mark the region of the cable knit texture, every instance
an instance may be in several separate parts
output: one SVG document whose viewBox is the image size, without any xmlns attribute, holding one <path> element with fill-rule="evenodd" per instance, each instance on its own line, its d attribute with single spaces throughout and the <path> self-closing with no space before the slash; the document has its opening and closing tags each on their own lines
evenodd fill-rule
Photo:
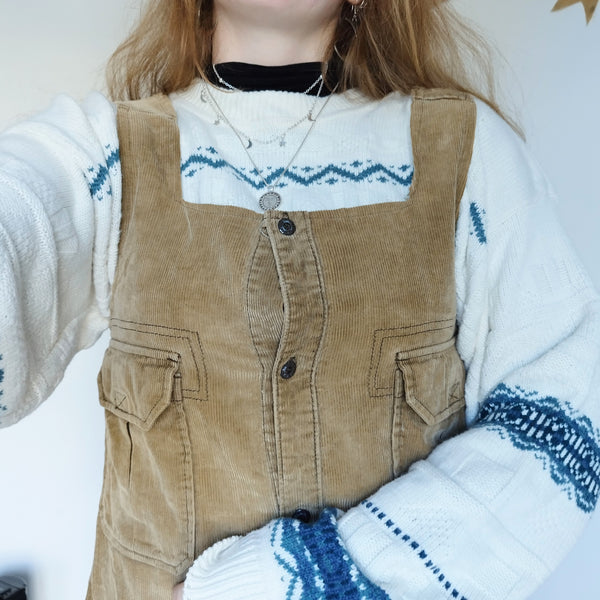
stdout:
<svg viewBox="0 0 600 600">
<path fill-rule="evenodd" d="M 439 445 L 430 456 L 335 521 L 330 512 L 315 527 L 280 520 L 245 537 L 227 540 L 205 552 L 192 569 L 186 584 L 186 600 L 209 597 L 218 588 L 226 599 L 234 588 L 246 598 L 351 598 L 514 600 L 526 598 L 568 552 L 597 503 L 599 488 L 600 307 L 598 297 L 557 221 L 553 208 L 554 194 L 521 140 L 492 110 L 479 101 L 474 152 L 456 230 L 455 267 L 458 320 L 457 348 L 467 369 L 465 392 L 469 430 Z M 80 105 L 63 96 L 42 114 L 5 132 L 0 139 L 0 425 L 7 426 L 29 413 L 53 391 L 74 353 L 93 343 L 107 326 L 108 306 L 118 247 L 121 199 L 119 150 L 113 105 L 95 94 Z M 365 102 L 351 93 L 333 97 L 298 158 L 281 179 L 282 210 L 325 210 L 406 199 L 413 176 L 409 124 L 411 99 L 394 94 L 377 103 Z M 199 85 L 173 97 L 181 133 L 181 174 L 184 198 L 189 203 L 227 204 L 259 212 L 257 201 L 262 184 L 236 139 L 203 100 Z M 243 96 L 215 91 L 222 108 L 240 128 L 263 139 L 293 124 L 313 100 L 286 92 L 252 92 Z M 300 127 L 286 137 L 287 146 L 256 144 L 254 156 L 268 182 L 276 181 L 306 131 Z M 352 593 L 326 592 L 339 574 Z"/>
<path fill-rule="evenodd" d="M 219 542 L 203 553 L 189 571 L 184 590 L 184 600 L 237 600 L 263 600 L 284 598 L 288 600 L 324 600 L 330 598 L 343 598 L 349 600 L 387 600 L 389 596 L 366 579 L 353 562 L 337 533 L 336 512 L 327 508 L 316 523 L 308 524 L 292 519 L 278 519 L 242 538 L 234 537 Z"/>
</svg>

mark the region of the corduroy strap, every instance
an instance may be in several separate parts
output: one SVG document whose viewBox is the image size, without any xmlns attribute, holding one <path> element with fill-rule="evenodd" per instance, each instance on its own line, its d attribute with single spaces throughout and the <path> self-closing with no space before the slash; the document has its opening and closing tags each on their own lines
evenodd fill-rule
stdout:
<svg viewBox="0 0 600 600">
<path fill-rule="evenodd" d="M 474 101 L 468 94 L 452 90 L 415 88 L 412 93 L 413 101 L 411 113 L 411 125 L 415 178 L 419 180 L 420 174 L 427 173 L 427 181 L 416 181 L 414 186 L 423 185 L 433 194 L 438 186 L 450 181 L 454 181 L 455 191 L 455 215 L 458 220 L 460 202 L 465 188 L 474 145 L 476 121 L 476 106 Z"/>
</svg>

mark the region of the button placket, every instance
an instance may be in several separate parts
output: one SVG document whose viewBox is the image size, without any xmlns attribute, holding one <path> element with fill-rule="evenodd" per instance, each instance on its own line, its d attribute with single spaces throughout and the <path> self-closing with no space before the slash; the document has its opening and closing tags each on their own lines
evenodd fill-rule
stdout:
<svg viewBox="0 0 600 600">
<path fill-rule="evenodd" d="M 318 417 L 312 382 L 316 356 L 319 348 L 324 329 L 325 304 L 322 292 L 320 269 L 312 237 L 307 213 L 295 213 L 293 219 L 287 214 L 270 215 L 268 227 L 284 303 L 284 326 L 282 331 L 273 374 L 273 399 L 277 432 L 276 437 L 279 471 L 279 491 L 282 514 L 290 514 L 299 506 L 319 506 L 321 501 Z"/>
<path fill-rule="evenodd" d="M 282 235 L 289 237 L 295 234 L 296 230 L 296 226 L 293 220 L 286 216 L 278 220 L 277 227 Z M 292 357 L 283 364 L 280 370 L 280 377 L 285 380 L 293 377 L 296 371 L 297 366 L 295 357 Z M 285 303 L 282 310 L 285 312 Z"/>
</svg>

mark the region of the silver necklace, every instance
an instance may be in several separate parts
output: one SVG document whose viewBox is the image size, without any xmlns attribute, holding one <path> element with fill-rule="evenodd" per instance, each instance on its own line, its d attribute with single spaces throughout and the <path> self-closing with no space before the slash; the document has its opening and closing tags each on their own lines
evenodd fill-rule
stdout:
<svg viewBox="0 0 600 600">
<path fill-rule="evenodd" d="M 275 190 L 284 176 L 291 167 L 314 127 L 318 118 L 325 108 L 337 88 L 337 85 L 326 99 L 321 108 L 310 120 L 310 126 L 307 131 L 298 147 L 287 165 L 282 171 L 274 182 L 270 184 L 263 175 L 261 169 L 257 166 L 242 137 L 238 131 L 231 123 L 210 91 L 207 83 L 203 81 L 203 94 L 205 91 L 208 101 L 217 114 L 230 128 L 235 134 L 247 155 L 255 171 L 262 181 L 266 190 L 260 197 L 258 201 L 262 210 L 274 210 L 280 206 L 282 199 L 280 194 Z"/>
<path fill-rule="evenodd" d="M 307 113 L 282 131 L 278 132 L 271 136 L 266 138 L 259 138 L 250 136 L 246 133 L 229 122 L 229 126 L 235 130 L 240 136 L 246 140 L 246 147 L 250 148 L 255 144 L 267 145 L 277 141 L 282 148 L 287 144 L 286 135 L 306 121 L 312 121 L 315 109 L 324 85 L 324 80 L 321 73 L 318 78 L 302 93 L 307 96 L 317 84 L 319 87 L 314 102 Z M 219 82 L 232 92 L 242 92 L 242 90 L 233 86 L 223 79 L 218 72 L 214 63 L 212 68 Z M 214 125 L 219 125 L 222 117 L 217 110 L 217 118 Z"/>
</svg>

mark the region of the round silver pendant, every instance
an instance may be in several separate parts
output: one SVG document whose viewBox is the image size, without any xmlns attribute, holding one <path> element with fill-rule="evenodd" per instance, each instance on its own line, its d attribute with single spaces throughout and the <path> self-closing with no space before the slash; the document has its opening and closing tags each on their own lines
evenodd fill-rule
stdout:
<svg viewBox="0 0 600 600">
<path fill-rule="evenodd" d="M 281 196 L 277 192 L 273 191 L 269 191 L 264 194 L 260 197 L 259 202 L 260 207 L 264 210 L 269 210 L 276 209 L 281 203 Z"/>
</svg>

